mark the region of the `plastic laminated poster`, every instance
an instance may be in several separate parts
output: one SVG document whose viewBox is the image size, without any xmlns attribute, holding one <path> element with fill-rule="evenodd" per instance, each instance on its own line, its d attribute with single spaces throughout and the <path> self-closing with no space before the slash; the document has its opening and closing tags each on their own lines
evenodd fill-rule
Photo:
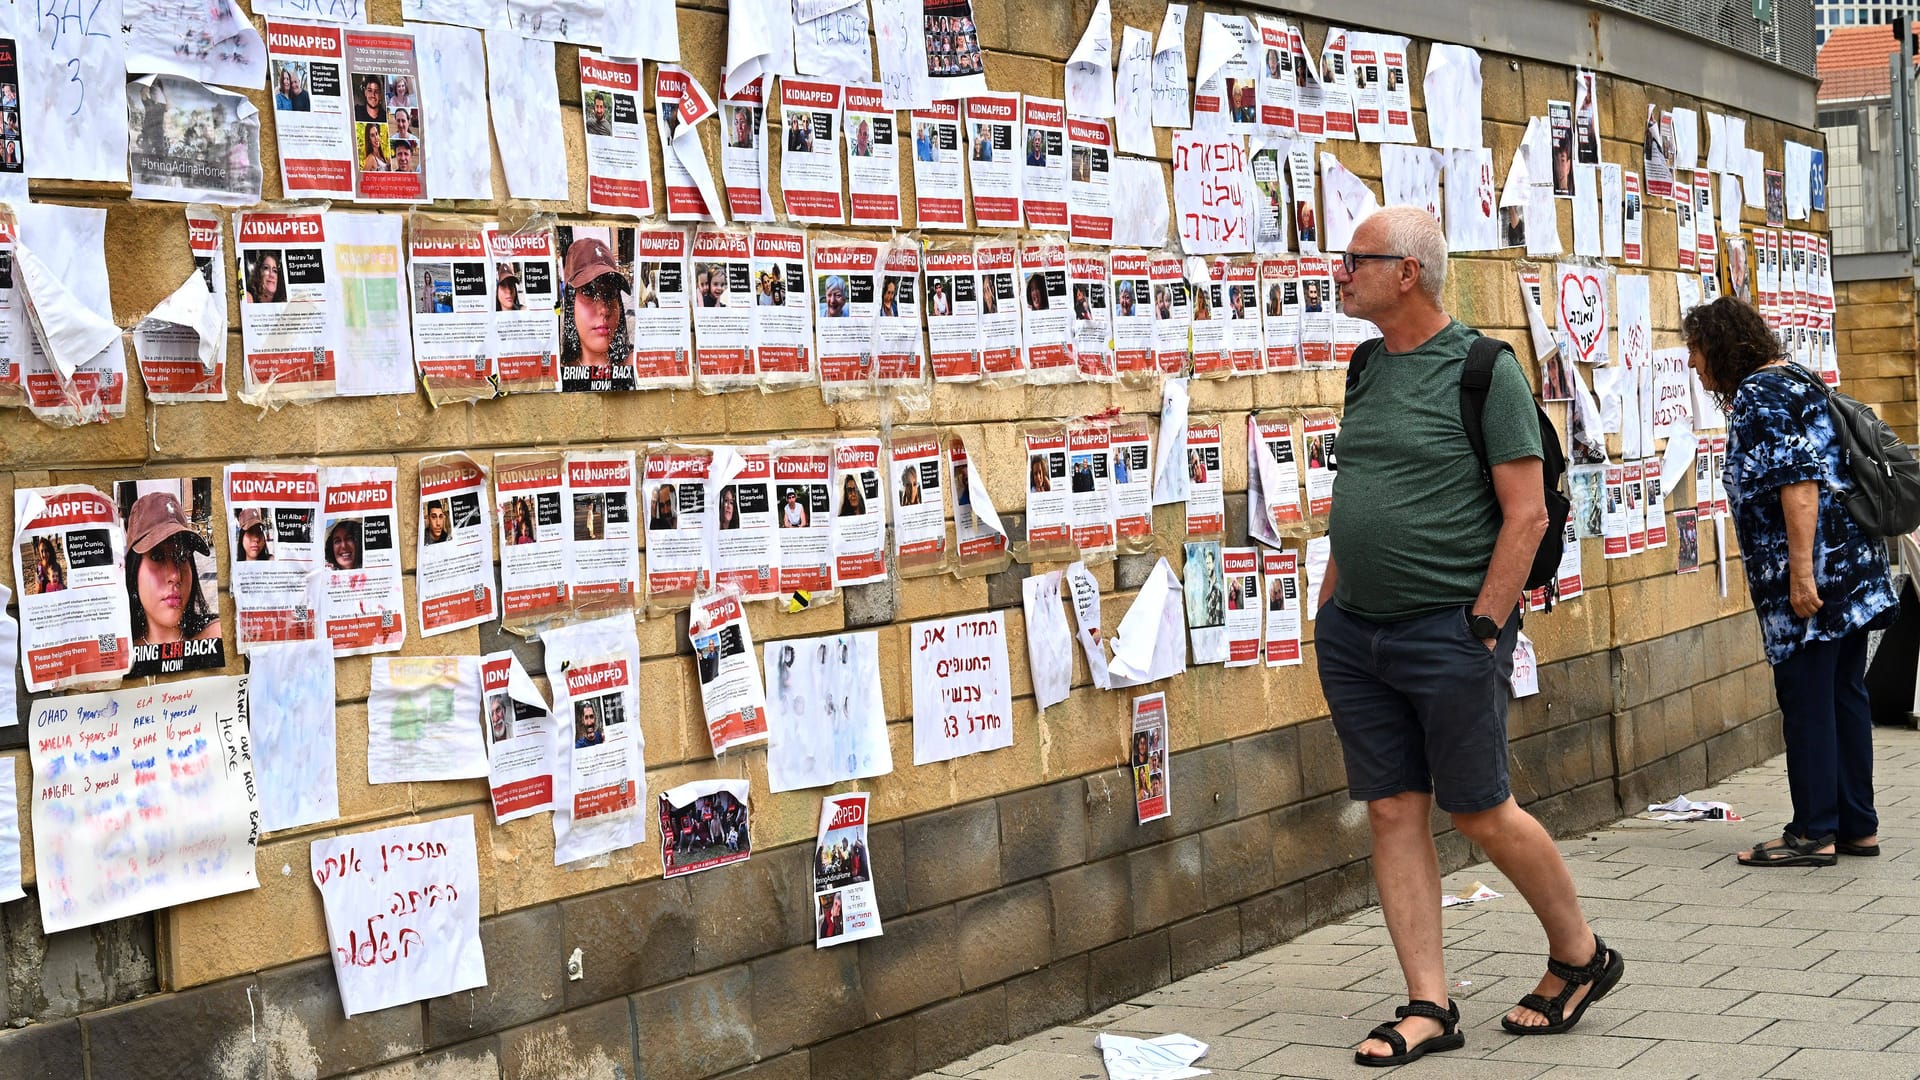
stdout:
<svg viewBox="0 0 1920 1080">
<path fill-rule="evenodd" d="M 695 600 L 690 611 L 687 635 L 694 653 L 702 706 L 713 751 L 716 759 L 732 748 L 763 741 L 767 738 L 767 705 L 750 631 L 738 588 L 723 586 Z"/>
<path fill-rule="evenodd" d="M 543 633 L 559 750 L 555 760 L 553 821 L 557 867 L 644 843 L 649 810 L 644 769 L 644 738 L 640 722 L 638 686 L 639 650 L 633 617 L 624 615 L 556 628 Z"/>
<path fill-rule="evenodd" d="M 91 486 L 72 486 L 18 489 L 14 494 L 13 574 L 20 586 L 19 609 L 21 666 L 29 692 L 37 693 L 79 687 L 114 685 L 130 670 L 134 657 L 129 598 L 125 582 L 127 539 L 111 500 Z"/>
</svg>

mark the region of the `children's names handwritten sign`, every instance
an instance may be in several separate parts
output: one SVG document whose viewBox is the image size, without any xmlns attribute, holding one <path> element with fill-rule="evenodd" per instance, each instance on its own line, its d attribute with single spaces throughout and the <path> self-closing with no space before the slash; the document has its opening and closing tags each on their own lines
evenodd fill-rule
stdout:
<svg viewBox="0 0 1920 1080">
<path fill-rule="evenodd" d="M 34 774 L 32 818 L 35 860 L 43 923 L 48 934 L 257 886 L 254 857 L 259 835 L 259 806 L 248 739 L 247 676 L 210 678 L 36 701 L 28 730 Z"/>
<path fill-rule="evenodd" d="M 479 936 L 479 887 L 473 816 L 465 815 L 314 841 L 309 849 L 312 877 L 321 894 L 335 971 L 346 1017 L 486 985 L 485 963 Z"/>
</svg>

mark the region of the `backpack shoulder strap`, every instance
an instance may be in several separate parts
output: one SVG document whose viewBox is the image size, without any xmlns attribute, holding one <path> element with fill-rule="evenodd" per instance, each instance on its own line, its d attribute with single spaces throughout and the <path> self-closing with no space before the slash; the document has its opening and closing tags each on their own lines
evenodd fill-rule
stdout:
<svg viewBox="0 0 1920 1080">
<path fill-rule="evenodd" d="M 1383 346 L 1383 338 L 1375 337 L 1362 342 L 1356 347 L 1348 367 L 1345 380 L 1345 387 L 1349 392 L 1355 387 L 1371 359 Z"/>
<path fill-rule="evenodd" d="M 1511 349 L 1507 342 L 1482 335 L 1473 339 L 1461 376 L 1459 410 L 1465 432 L 1485 475 L 1490 479 L 1490 469 L 1484 431 L 1484 412 L 1495 366 L 1501 353 Z"/>
</svg>

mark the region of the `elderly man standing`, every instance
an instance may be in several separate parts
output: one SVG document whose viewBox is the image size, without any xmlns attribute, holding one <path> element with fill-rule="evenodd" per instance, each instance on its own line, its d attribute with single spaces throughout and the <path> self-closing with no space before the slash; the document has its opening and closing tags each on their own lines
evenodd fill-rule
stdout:
<svg viewBox="0 0 1920 1080">
<path fill-rule="evenodd" d="M 1458 409 L 1462 372 L 1477 331 L 1458 322 L 1440 305 L 1448 248 L 1439 224 L 1420 209 L 1394 206 L 1366 217 L 1335 264 L 1334 277 L 1346 314 L 1375 323 L 1383 339 L 1347 388 L 1329 533 L 1331 544 L 1316 632 L 1319 674 L 1342 745 L 1351 798 L 1367 803 L 1375 882 L 1411 1000 L 1355 1050 L 1360 1065 L 1393 1065 L 1464 1045 L 1457 1006 L 1449 1001 L 1442 949 L 1439 865 L 1430 830 L 1430 809 L 1436 803 L 1518 888 L 1542 923 L 1549 946 L 1548 975 L 1502 1021 L 1507 1031 L 1527 1035 L 1565 1032 L 1621 978 L 1625 962 L 1587 926 L 1569 871 L 1549 834 L 1509 793 L 1506 714 L 1524 583 L 1546 525 L 1540 432 L 1530 388 L 1511 351 L 1498 356 L 1483 410 L 1485 472 Z"/>
</svg>

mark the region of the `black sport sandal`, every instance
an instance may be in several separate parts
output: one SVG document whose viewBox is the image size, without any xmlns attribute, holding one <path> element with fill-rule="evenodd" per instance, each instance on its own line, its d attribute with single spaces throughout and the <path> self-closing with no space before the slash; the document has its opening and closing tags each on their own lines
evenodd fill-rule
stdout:
<svg viewBox="0 0 1920 1080">
<path fill-rule="evenodd" d="M 1397 1021 L 1416 1016 L 1436 1020 L 1442 1024 L 1443 1032 L 1409 1048 L 1404 1038 L 1392 1023 L 1381 1023 L 1370 1032 L 1369 1038 L 1386 1042 L 1394 1051 L 1393 1055 L 1377 1056 L 1355 1051 L 1355 1060 L 1359 1065 L 1378 1067 L 1397 1066 L 1415 1061 L 1428 1054 L 1460 1049 L 1465 1045 L 1464 1035 L 1458 1031 L 1460 1017 L 1456 1002 L 1450 1002 L 1445 1009 L 1430 1001 L 1415 999 L 1395 1010 Z"/>
<path fill-rule="evenodd" d="M 1518 1006 L 1540 1013 L 1548 1020 L 1548 1024 L 1535 1026 L 1519 1024 L 1508 1017 L 1502 1016 L 1502 1025 L 1508 1032 L 1518 1035 L 1550 1035 L 1569 1031 L 1579 1022 L 1587 1008 L 1605 996 L 1621 979 L 1625 966 L 1624 960 L 1616 950 L 1609 949 L 1596 933 L 1593 957 L 1583 966 L 1577 967 L 1549 957 L 1547 963 L 1548 972 L 1564 981 L 1562 989 L 1550 1000 L 1537 994 L 1528 994 L 1518 1002 Z M 1563 1012 L 1577 987 L 1592 983 L 1592 989 L 1573 1009 L 1570 1015 Z"/>
</svg>

